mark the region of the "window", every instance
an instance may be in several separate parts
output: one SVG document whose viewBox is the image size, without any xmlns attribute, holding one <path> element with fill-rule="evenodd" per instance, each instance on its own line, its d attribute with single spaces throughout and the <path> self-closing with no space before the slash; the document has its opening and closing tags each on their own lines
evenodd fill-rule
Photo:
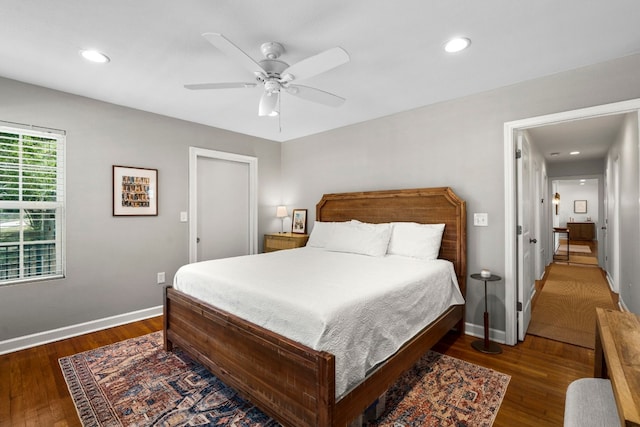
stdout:
<svg viewBox="0 0 640 427">
<path fill-rule="evenodd" d="M 63 234 L 64 228 L 64 135 L 59 131 L 40 131 L 0 125 L 0 285 L 32 280 L 64 277 L 64 267 Z"/>
</svg>

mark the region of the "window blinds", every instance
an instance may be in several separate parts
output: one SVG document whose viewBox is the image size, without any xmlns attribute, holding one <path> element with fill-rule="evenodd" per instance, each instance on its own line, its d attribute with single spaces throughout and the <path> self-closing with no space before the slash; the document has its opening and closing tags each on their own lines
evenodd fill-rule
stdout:
<svg viewBox="0 0 640 427">
<path fill-rule="evenodd" d="M 15 126 L 0 126 L 0 285 L 22 281 L 62 277 L 64 273 L 63 231 L 64 227 L 64 148 L 65 136 L 57 131 L 49 131 L 38 129 L 27 129 Z"/>
</svg>

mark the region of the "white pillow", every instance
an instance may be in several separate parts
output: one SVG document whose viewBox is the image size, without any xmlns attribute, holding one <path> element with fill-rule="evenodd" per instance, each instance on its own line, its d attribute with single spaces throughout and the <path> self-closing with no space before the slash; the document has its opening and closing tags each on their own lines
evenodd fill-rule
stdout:
<svg viewBox="0 0 640 427">
<path fill-rule="evenodd" d="M 327 222 L 315 221 L 310 235 L 306 245 L 310 247 L 325 248 L 329 240 L 332 233 L 335 228 L 342 228 L 344 224 L 348 224 L 349 222 Z M 350 222 L 354 222 L 356 220 L 351 220 Z"/>
<path fill-rule="evenodd" d="M 324 248 L 328 240 L 331 229 L 331 222 L 325 222 L 315 221 L 311 233 L 307 242 L 306 246 Z"/>
<path fill-rule="evenodd" d="M 343 252 L 359 254 L 378 257 L 386 254 L 391 234 L 391 226 L 389 223 L 379 224 L 373 224 L 356 222 L 343 223 L 340 227 L 334 227 L 325 248 L 330 251 Z"/>
<path fill-rule="evenodd" d="M 387 253 L 391 255 L 398 255 L 428 260 L 433 260 L 438 258 L 445 224 L 422 224 L 410 222 L 394 222 L 392 225 L 392 231 Z"/>
</svg>

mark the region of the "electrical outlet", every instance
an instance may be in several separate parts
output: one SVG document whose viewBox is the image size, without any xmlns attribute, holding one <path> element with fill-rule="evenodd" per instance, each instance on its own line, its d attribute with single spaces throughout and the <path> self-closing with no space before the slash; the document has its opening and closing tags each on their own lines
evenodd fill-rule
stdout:
<svg viewBox="0 0 640 427">
<path fill-rule="evenodd" d="M 474 226 L 488 226 L 488 214 L 486 213 L 474 213 Z"/>
<path fill-rule="evenodd" d="M 158 272 L 157 275 L 157 284 L 164 284 L 165 282 L 165 272 Z"/>
</svg>

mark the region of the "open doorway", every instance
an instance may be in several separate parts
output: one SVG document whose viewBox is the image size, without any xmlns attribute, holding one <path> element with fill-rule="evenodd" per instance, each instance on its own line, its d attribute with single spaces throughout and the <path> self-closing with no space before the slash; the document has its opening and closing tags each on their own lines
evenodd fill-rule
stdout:
<svg viewBox="0 0 640 427">
<path fill-rule="evenodd" d="M 552 205 L 552 226 L 554 230 L 566 230 L 566 233 L 554 233 L 552 262 L 581 265 L 602 265 L 603 255 L 607 248 L 599 251 L 599 237 L 604 234 L 604 218 L 602 214 L 604 210 L 604 206 L 602 194 L 601 178 L 584 176 L 572 178 L 556 178 L 551 181 Z M 602 229 L 602 233 L 597 232 Z"/>
<path fill-rule="evenodd" d="M 640 100 L 634 100 L 611 104 L 505 123 L 504 132 L 505 154 L 505 296 L 505 314 L 506 318 L 505 337 L 505 343 L 515 345 L 518 340 L 518 307 L 522 307 L 527 303 L 518 300 L 518 290 L 520 285 L 518 281 L 518 273 L 521 268 L 519 256 L 523 251 L 518 246 L 518 230 L 522 228 L 518 221 L 518 197 L 516 181 L 517 171 L 517 147 L 518 135 L 525 131 L 529 131 L 553 125 L 573 123 L 580 120 L 600 118 L 629 113 L 637 114 L 640 109 Z M 552 230 L 552 216 L 547 216 L 540 230 Z M 543 199 L 548 201 L 552 200 L 551 184 L 544 191 Z M 547 253 L 550 257 L 553 252 L 552 239 L 548 239 L 546 244 L 549 249 Z M 556 176 L 550 166 L 548 172 L 549 179 Z"/>
</svg>

